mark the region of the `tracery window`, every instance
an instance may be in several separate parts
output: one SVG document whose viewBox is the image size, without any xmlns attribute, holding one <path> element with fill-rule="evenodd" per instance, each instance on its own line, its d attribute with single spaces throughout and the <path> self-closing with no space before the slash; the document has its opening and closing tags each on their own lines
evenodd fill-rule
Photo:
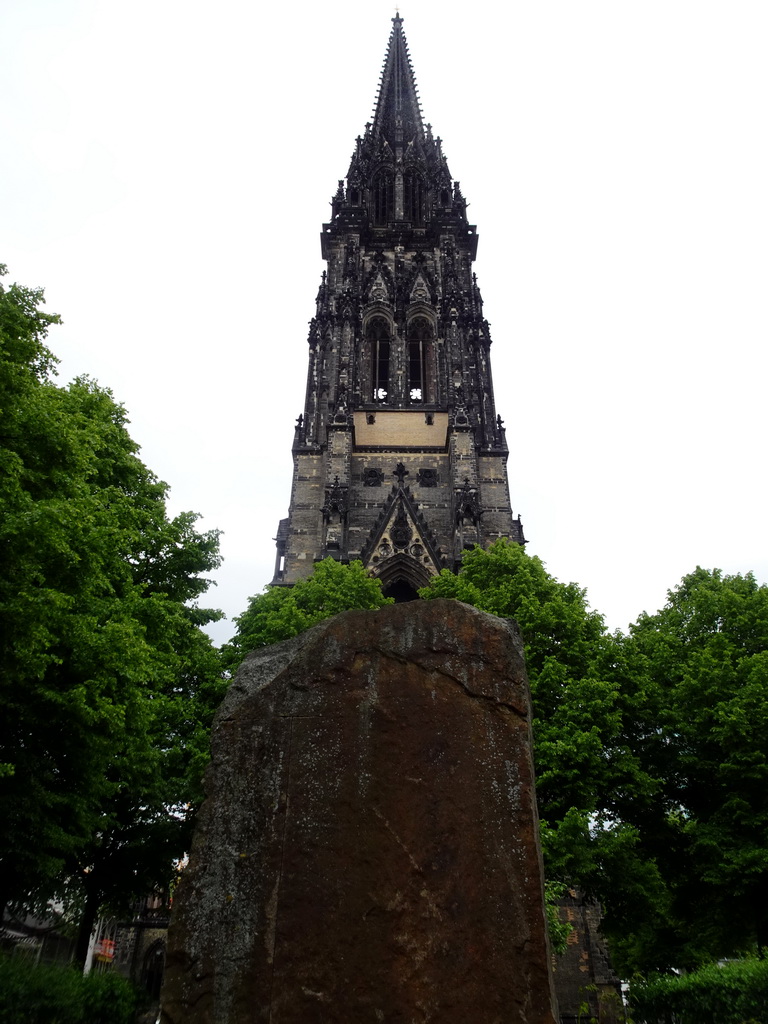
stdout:
<svg viewBox="0 0 768 1024">
<path fill-rule="evenodd" d="M 372 401 L 386 402 L 389 391 L 390 359 L 390 325 L 384 317 L 374 317 L 368 324 L 366 333 L 371 363 Z"/>
<path fill-rule="evenodd" d="M 372 215 L 374 225 L 384 226 L 394 218 L 394 177 L 388 170 L 380 170 L 374 177 L 371 185 Z"/>
<path fill-rule="evenodd" d="M 408 323 L 407 336 L 408 362 L 408 395 L 411 403 L 421 403 L 429 401 L 428 390 L 428 375 L 427 370 L 432 337 L 432 326 L 425 317 L 416 317 Z"/>
<path fill-rule="evenodd" d="M 421 175 L 417 171 L 407 170 L 404 176 L 404 211 L 405 219 L 415 226 L 420 226 L 424 224 L 426 217 L 426 201 L 424 181 Z"/>
</svg>

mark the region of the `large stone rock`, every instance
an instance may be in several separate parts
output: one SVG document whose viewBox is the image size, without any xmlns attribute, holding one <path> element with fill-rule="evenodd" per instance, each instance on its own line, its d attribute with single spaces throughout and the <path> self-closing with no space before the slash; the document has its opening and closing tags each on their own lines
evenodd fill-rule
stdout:
<svg viewBox="0 0 768 1024">
<path fill-rule="evenodd" d="M 437 1022 L 441 1024 L 550 1023 L 554 1021 L 533 782 L 528 691 L 520 640 L 513 624 L 453 601 L 402 603 L 373 612 L 346 612 L 287 642 L 255 652 L 244 663 L 219 712 L 213 734 L 213 757 L 191 857 L 174 904 L 163 998 L 164 1024 L 331 1024 Z"/>
</svg>

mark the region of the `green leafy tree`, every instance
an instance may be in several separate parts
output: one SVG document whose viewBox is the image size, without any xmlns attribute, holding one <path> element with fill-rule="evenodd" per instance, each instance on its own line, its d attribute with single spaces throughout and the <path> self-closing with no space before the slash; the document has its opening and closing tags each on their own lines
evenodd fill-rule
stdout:
<svg viewBox="0 0 768 1024">
<path fill-rule="evenodd" d="M 1 904 L 43 901 L 63 888 L 78 890 L 86 905 L 80 953 L 90 931 L 90 920 L 104 901 L 126 899 L 168 879 L 171 860 L 185 852 L 190 808 L 197 799 L 210 719 L 222 687 L 218 657 L 200 626 L 220 615 L 195 604 L 210 584 L 206 574 L 219 564 L 217 533 L 198 533 L 193 513 L 168 518 L 165 486 L 141 461 L 126 428 L 126 414 L 107 390 L 84 378 L 63 389 L 51 380 L 55 361 L 45 344 L 47 329 L 59 319 L 41 311 L 42 293 L 15 285 L 0 289 L 0 504 L 0 610 L 4 627 L 0 641 L 0 852 Z"/>
<path fill-rule="evenodd" d="M 634 1024 L 656 1024 L 660 1021 L 674 1020 L 675 1024 L 764 1024 L 768 1019 L 768 961 L 748 958 L 723 964 L 712 963 L 690 973 L 653 975 L 633 981 L 629 997 L 630 1010 Z"/>
<path fill-rule="evenodd" d="M 752 949 L 763 952 L 768 942 L 768 587 L 759 585 L 752 574 L 730 576 L 698 568 L 669 593 L 665 607 L 654 615 L 643 614 L 632 628 L 627 654 L 635 661 L 637 677 L 645 678 L 646 708 L 643 743 L 637 750 L 664 782 L 657 818 L 643 828 L 643 842 L 667 879 L 670 893 L 671 951 L 667 959 L 682 967 Z"/>
<path fill-rule="evenodd" d="M 330 557 L 317 564 L 309 577 L 298 581 L 291 587 L 269 586 L 264 593 L 252 597 L 245 612 L 235 620 L 237 629 L 234 637 L 222 650 L 223 663 L 233 673 L 247 654 L 258 648 L 290 638 L 321 621 L 343 611 L 353 609 L 374 609 L 394 602 L 383 596 L 380 581 L 369 576 L 361 562 L 355 561 L 345 566 Z"/>
</svg>

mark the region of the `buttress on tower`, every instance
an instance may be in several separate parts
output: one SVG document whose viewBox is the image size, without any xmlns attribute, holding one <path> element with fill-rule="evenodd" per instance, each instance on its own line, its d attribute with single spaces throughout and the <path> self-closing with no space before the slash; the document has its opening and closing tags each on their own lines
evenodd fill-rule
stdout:
<svg viewBox="0 0 768 1024">
<path fill-rule="evenodd" d="M 496 414 L 489 356 L 491 338 L 473 268 L 479 236 L 469 222 L 459 182 L 452 179 L 440 140 L 423 121 L 401 16 L 393 22 L 373 116 L 356 144 L 347 175 L 332 200 L 332 214 L 321 235 L 322 256 L 326 263 L 309 332 L 309 362 L 305 408 L 297 421 L 293 446 L 294 472 L 289 517 L 279 523 L 274 584 L 291 584 L 310 574 L 315 562 L 329 556 L 344 562 L 359 559 L 382 583 L 386 594 L 406 600 L 443 568 L 458 569 L 464 550 L 503 537 L 525 544 L 520 517 L 512 517 L 507 474 L 508 449 L 502 419 Z"/>
</svg>

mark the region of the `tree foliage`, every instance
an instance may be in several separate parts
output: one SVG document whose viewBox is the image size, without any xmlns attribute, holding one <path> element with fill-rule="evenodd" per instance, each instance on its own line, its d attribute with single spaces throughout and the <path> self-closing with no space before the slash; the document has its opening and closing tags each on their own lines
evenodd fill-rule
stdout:
<svg viewBox="0 0 768 1024">
<path fill-rule="evenodd" d="M 638 732 L 642 739 L 637 752 L 664 783 L 656 821 L 647 823 L 643 836 L 647 852 L 660 866 L 668 883 L 670 928 L 679 966 L 692 966 L 706 958 L 728 956 L 739 951 L 764 950 L 768 941 L 768 587 L 759 585 L 752 574 L 730 576 L 698 568 L 669 593 L 666 606 L 654 615 L 643 614 L 632 628 L 626 649 L 644 686 L 645 708 Z"/>
<path fill-rule="evenodd" d="M 84 1024 L 133 1024 L 140 1001 L 138 992 L 130 982 L 115 973 L 92 973 L 84 977 L 81 971 L 68 967 L 32 964 L 25 958 L 0 956 L 0 1024 Z"/>
<path fill-rule="evenodd" d="M 298 581 L 291 587 L 269 586 L 264 593 L 252 597 L 245 612 L 235 619 L 236 634 L 222 650 L 224 664 L 231 671 L 235 671 L 246 655 L 255 649 L 290 638 L 321 621 L 343 611 L 353 609 L 374 609 L 394 602 L 382 594 L 380 581 L 369 576 L 359 560 L 344 566 L 330 557 L 317 564 L 309 577 Z"/>
<path fill-rule="evenodd" d="M 747 959 L 721 964 L 712 963 L 685 975 L 663 974 L 640 978 L 632 983 L 629 1001 L 634 1024 L 658 1024 L 672 1020 L 677 1024 L 765 1024 L 768 1020 L 768 960 Z"/>
<path fill-rule="evenodd" d="M 91 906 L 150 889 L 184 850 L 189 807 L 196 798 L 211 714 L 221 690 L 218 656 L 200 626 L 220 614 L 194 604 L 210 585 L 206 574 L 219 564 L 217 533 L 197 531 L 195 514 L 167 515 L 167 489 L 138 458 L 124 411 L 107 390 L 84 378 L 60 388 L 52 380 L 55 361 L 45 344 L 47 328 L 59 319 L 41 311 L 42 293 L 15 285 L 0 291 L 0 400 L 3 424 L 0 439 L 0 611 L 4 625 L 0 646 L 0 760 L 5 768 L 0 784 L 0 868 L 3 902 L 47 898 L 63 884 L 83 888 Z"/>
</svg>

